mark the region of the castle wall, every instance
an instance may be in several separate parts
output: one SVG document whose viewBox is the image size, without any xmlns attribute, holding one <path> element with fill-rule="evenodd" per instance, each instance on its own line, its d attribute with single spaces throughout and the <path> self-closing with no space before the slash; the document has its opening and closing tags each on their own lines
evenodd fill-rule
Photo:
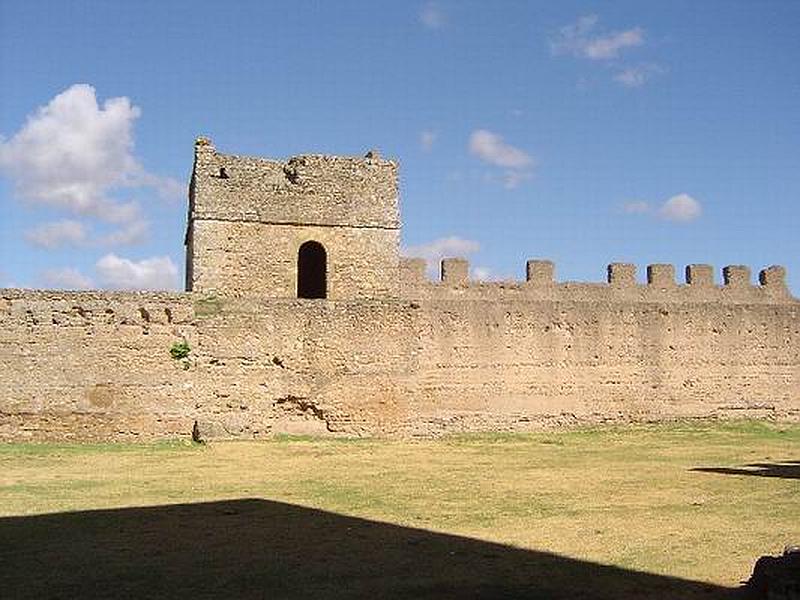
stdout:
<svg viewBox="0 0 800 600">
<path fill-rule="evenodd" d="M 397 429 L 397 423 L 408 419 L 409 385 L 418 369 L 419 343 L 415 310 L 406 302 L 373 300 L 338 302 L 325 301 L 217 299 L 197 304 L 198 324 L 197 347 L 192 368 L 203 383 L 204 397 L 199 418 L 212 435 L 267 435 L 276 432 L 361 435 L 389 433 Z"/>
<path fill-rule="evenodd" d="M 759 417 L 800 418 L 800 360 L 794 350 L 800 342 L 798 306 L 763 304 L 720 305 L 711 303 L 548 301 L 504 298 L 489 302 L 488 298 L 425 302 L 422 350 L 412 432 L 462 430 L 524 430 L 537 425 L 592 422 L 658 420 L 685 417 Z"/>
<path fill-rule="evenodd" d="M 193 265 L 194 289 L 226 295 L 243 296 L 261 295 L 276 298 L 295 298 L 297 294 L 298 251 L 302 243 L 312 239 L 326 247 L 328 298 L 333 299 L 382 297 L 396 294 L 399 238 L 399 231 L 395 229 L 369 229 L 360 228 L 262 224 L 258 223 L 199 220 L 194 223 L 192 234 L 194 242 Z"/>
<path fill-rule="evenodd" d="M 191 430 L 194 393 L 192 376 L 168 356 L 172 344 L 185 338 L 191 342 L 195 331 L 191 301 L 186 295 L 158 293 L 51 292 L 0 290 L 0 440 L 83 440 L 130 439 L 180 436 Z"/>
<path fill-rule="evenodd" d="M 416 300 L 424 309 L 423 341 L 412 431 L 524 429 L 543 424 L 731 416 L 800 418 L 800 305 L 787 291 L 783 267 L 769 267 L 759 272 L 759 285 L 752 285 L 749 267 L 733 266 L 724 267 L 721 287 L 714 284 L 712 266 L 688 265 L 685 284 L 677 283 L 673 265 L 649 265 L 646 285 L 637 285 L 635 265 L 609 264 L 607 284 L 555 283 L 553 264 L 548 261 L 528 261 L 526 282 L 469 283 L 467 262 L 448 259 L 442 261 L 441 282 L 433 283 L 424 278 L 424 263 L 417 259 L 403 259 L 401 266 L 402 295 Z"/>
<path fill-rule="evenodd" d="M 198 139 L 188 202 L 186 294 L 0 290 L 0 440 L 121 440 L 179 437 L 261 437 L 281 432 L 356 435 L 429 435 L 467 431 L 519 431 L 564 424 L 742 416 L 800 420 L 800 303 L 789 294 L 781 266 L 762 270 L 755 286 L 747 266 L 725 266 L 719 286 L 709 265 L 688 265 L 683 284 L 677 282 L 673 265 L 648 265 L 646 285 L 637 285 L 635 265 L 609 264 L 607 283 L 557 283 L 553 263 L 534 259 L 526 264 L 526 282 L 471 283 L 466 259 L 444 259 L 439 283 L 428 281 L 422 259 L 400 259 L 397 166 L 370 153 L 364 159 L 309 155 L 278 161 L 219 154 L 207 139 Z M 327 257 L 327 300 L 297 300 L 298 248 L 309 239 L 323 244 Z M 169 349 L 184 341 L 191 350 L 186 357 L 172 357 Z"/>
<path fill-rule="evenodd" d="M 402 298 L 329 301 L 216 296 L 207 294 L 166 294 L 0 291 L 0 439 L 132 439 L 189 436 L 195 421 L 206 437 L 258 437 L 281 432 L 360 435 L 427 435 L 463 431 L 521 431 L 560 424 L 640 421 L 703 417 L 759 417 L 800 420 L 800 303 L 787 293 L 779 268 L 761 272 L 761 285 L 751 285 L 746 270 L 728 268 L 724 286 L 715 286 L 702 266 L 690 268 L 691 285 L 678 285 L 669 269 L 651 269 L 649 285 L 635 285 L 632 269 L 623 264 L 611 267 L 608 284 L 555 283 L 546 265 L 531 264 L 527 283 L 471 283 L 451 274 L 444 283 L 431 283 L 420 276 L 420 263 L 403 261 Z M 185 338 L 192 350 L 188 359 L 179 362 L 168 355 L 171 345 Z"/>
<path fill-rule="evenodd" d="M 355 301 L 346 302 L 283 300 L 260 301 L 193 294 L 168 294 L 65 292 L 0 290 L 0 440 L 120 440 L 189 437 L 196 421 L 212 437 L 261 436 L 281 432 L 366 434 L 382 431 L 395 417 L 394 408 L 404 396 L 397 386 L 414 371 L 419 342 L 407 302 Z M 170 357 L 170 347 L 185 340 L 192 350 L 184 361 Z"/>
</svg>

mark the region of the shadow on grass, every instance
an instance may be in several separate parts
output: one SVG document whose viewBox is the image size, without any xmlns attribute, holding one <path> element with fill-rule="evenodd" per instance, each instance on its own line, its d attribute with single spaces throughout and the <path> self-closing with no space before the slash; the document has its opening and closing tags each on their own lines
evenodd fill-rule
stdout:
<svg viewBox="0 0 800 600">
<path fill-rule="evenodd" d="M 692 581 L 631 571 L 467 538 L 360 519 L 283 503 L 254 499 L 0 518 L 0 595 L 5 598 L 405 598 L 462 598 L 466 599 L 561 598 L 610 599 L 637 598 L 739 598 L 737 590 Z"/>
<path fill-rule="evenodd" d="M 699 467 L 691 469 L 692 471 L 701 472 L 734 475 L 741 475 L 767 477 L 789 479 L 800 479 L 800 461 L 784 461 L 776 463 L 752 463 L 740 468 L 718 467 Z"/>
</svg>

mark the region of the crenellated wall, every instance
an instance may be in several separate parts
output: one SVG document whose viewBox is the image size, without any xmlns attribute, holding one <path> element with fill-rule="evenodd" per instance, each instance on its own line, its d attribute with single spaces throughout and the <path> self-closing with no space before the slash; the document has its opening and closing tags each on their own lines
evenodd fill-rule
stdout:
<svg viewBox="0 0 800 600">
<path fill-rule="evenodd" d="M 525 282 L 471 282 L 467 260 L 452 257 L 442 261 L 440 282 L 428 281 L 422 259 L 400 259 L 397 165 L 371 152 L 363 157 L 304 155 L 281 161 L 222 154 L 205 137 L 196 140 L 186 236 L 186 294 L 0 290 L 0 440 L 120 440 L 177 437 L 259 437 L 281 432 L 359 435 L 429 435 L 465 431 L 517 431 L 562 424 L 742 416 L 800 420 L 800 303 L 789 294 L 781 266 L 763 269 L 755 286 L 747 266 L 725 266 L 718 286 L 709 265 L 688 265 L 684 285 L 677 282 L 673 265 L 648 265 L 646 284 L 638 285 L 634 264 L 609 264 L 607 283 L 558 283 L 551 261 L 528 260 Z M 187 357 L 172 357 L 170 350 L 185 343 L 191 349 Z"/>
<path fill-rule="evenodd" d="M 786 272 L 783 266 L 768 266 L 759 272 L 757 285 L 753 285 L 750 268 L 742 265 L 725 266 L 722 270 L 722 285 L 715 285 L 713 266 L 696 263 L 685 267 L 685 284 L 676 283 L 675 267 L 670 264 L 653 264 L 646 267 L 647 284 L 637 284 L 637 265 L 626 263 L 614 263 L 607 265 L 607 283 L 557 282 L 555 278 L 555 266 L 551 261 L 533 259 L 526 262 L 526 281 L 471 281 L 469 275 L 469 262 L 463 258 L 446 258 L 441 261 L 439 282 L 427 279 L 425 260 L 417 258 L 402 258 L 400 262 L 400 288 L 402 296 L 408 298 L 485 298 L 499 294 L 514 294 L 529 298 L 607 302 L 624 300 L 646 302 L 769 303 L 798 302 L 791 295 L 786 284 Z"/>
<path fill-rule="evenodd" d="M 800 418 L 800 303 L 787 292 L 783 267 L 771 266 L 759 272 L 759 285 L 752 285 L 749 267 L 729 266 L 722 270 L 723 285 L 714 285 L 712 266 L 692 264 L 686 268 L 686 284 L 677 284 L 673 265 L 649 265 L 646 285 L 637 284 L 634 264 L 609 264 L 607 284 L 557 283 L 551 261 L 528 260 L 525 282 L 469 282 L 469 264 L 463 259 L 443 259 L 439 283 L 426 280 L 424 261 L 404 258 L 401 263 L 403 295 L 420 303 L 424 320 L 413 431 L 523 429 L 543 424 L 709 417 L 753 417 Z"/>
<path fill-rule="evenodd" d="M 646 284 L 638 285 L 633 265 L 610 265 L 607 284 L 558 283 L 549 261 L 529 261 L 526 282 L 469 282 L 469 265 L 462 259 L 445 261 L 440 283 L 426 280 L 423 261 L 406 258 L 400 263 L 398 296 L 369 299 L 309 300 L 223 296 L 199 293 L 165 294 L 0 290 L 0 439 L 130 439 L 190 436 L 196 423 L 202 437 L 258 437 L 283 432 L 360 435 L 428 435 L 464 431 L 520 431 L 563 424 L 696 418 L 752 417 L 800 420 L 800 303 L 788 293 L 782 267 L 764 269 L 755 286 L 746 267 L 725 267 L 721 285 L 714 285 L 712 268 L 697 264 L 686 268 L 686 284 L 677 284 L 672 265 L 650 265 Z M 171 358 L 171 345 L 185 340 L 192 350 L 185 361 Z"/>
</svg>

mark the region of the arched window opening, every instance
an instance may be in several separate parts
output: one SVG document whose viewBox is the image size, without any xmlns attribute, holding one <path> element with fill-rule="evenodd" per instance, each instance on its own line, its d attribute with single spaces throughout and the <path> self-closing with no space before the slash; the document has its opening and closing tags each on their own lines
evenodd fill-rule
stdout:
<svg viewBox="0 0 800 600">
<path fill-rule="evenodd" d="M 297 297 L 312 299 L 327 297 L 326 279 L 327 263 L 326 252 L 323 245 L 315 241 L 307 241 L 300 246 L 298 253 L 297 280 Z"/>
</svg>

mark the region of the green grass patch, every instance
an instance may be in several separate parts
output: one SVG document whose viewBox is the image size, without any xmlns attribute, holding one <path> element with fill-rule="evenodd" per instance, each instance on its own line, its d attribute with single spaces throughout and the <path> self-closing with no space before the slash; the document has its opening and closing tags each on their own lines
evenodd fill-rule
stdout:
<svg viewBox="0 0 800 600">
<path fill-rule="evenodd" d="M 88 455 L 122 453 L 142 454 L 144 452 L 174 452 L 178 451 L 201 450 L 204 445 L 185 440 L 167 440 L 143 443 L 58 443 L 48 442 L 26 443 L 0 443 L 0 459 L 7 456 Z"/>
<path fill-rule="evenodd" d="M 256 498 L 384 523 L 491 541 L 500 544 L 676 577 L 733 585 L 747 577 L 758 554 L 776 551 L 800 539 L 800 474 L 792 476 L 791 468 L 768 477 L 748 472 L 751 464 L 779 465 L 800 459 L 800 424 L 689 421 L 654 425 L 610 426 L 520 434 L 501 433 L 447 436 L 437 440 L 393 440 L 283 436 L 261 442 L 237 441 L 197 445 L 183 441 L 136 444 L 0 444 L 0 516 L 29 515 Z"/>
</svg>

